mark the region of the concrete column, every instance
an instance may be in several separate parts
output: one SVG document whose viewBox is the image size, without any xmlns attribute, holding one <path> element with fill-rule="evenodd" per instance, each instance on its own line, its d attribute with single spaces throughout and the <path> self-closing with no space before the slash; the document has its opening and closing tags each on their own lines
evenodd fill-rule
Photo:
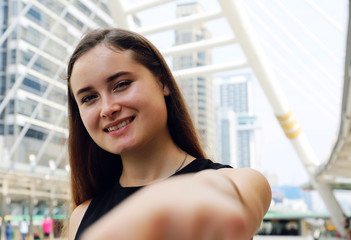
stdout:
<svg viewBox="0 0 351 240">
<path fill-rule="evenodd" d="M 33 218 L 33 214 L 34 206 L 37 202 L 37 198 L 36 200 L 35 196 L 36 187 L 35 189 L 35 183 L 33 180 L 31 183 L 31 189 L 29 199 L 29 233 L 29 240 L 33 240 L 34 239 L 34 235 Z"/>
<path fill-rule="evenodd" d="M 1 220 L 2 218 L 1 227 L 1 233 L 0 238 L 1 240 L 5 240 L 5 234 L 6 226 L 5 219 L 7 203 L 8 193 L 8 181 L 5 176 L 2 187 L 3 189 L 1 199 Z"/>
<path fill-rule="evenodd" d="M 313 185 L 316 190 L 317 190 L 326 206 L 330 215 L 330 217 L 337 229 L 341 234 L 344 238 L 346 234 L 344 227 L 344 220 L 343 211 L 334 194 L 333 191 L 329 185 L 324 184 L 317 182 L 316 181 Z"/>
<path fill-rule="evenodd" d="M 29 227 L 28 235 L 30 240 L 34 239 L 33 238 L 33 211 L 34 207 L 33 200 L 34 200 L 32 196 L 30 196 L 29 199 Z"/>
<path fill-rule="evenodd" d="M 1 197 L 1 220 L 2 218 L 1 225 L 1 231 L 0 240 L 4 240 L 5 238 L 5 223 L 4 219 L 5 215 L 6 204 L 5 202 L 6 200 L 3 194 Z"/>
<path fill-rule="evenodd" d="M 54 191 L 55 190 L 51 189 L 51 196 L 49 200 L 49 216 L 53 221 L 53 215 L 54 201 L 53 194 L 54 196 Z M 50 240 L 54 239 L 54 223 L 52 226 L 52 229 L 50 233 L 49 239 L 52 239 Z"/>
</svg>

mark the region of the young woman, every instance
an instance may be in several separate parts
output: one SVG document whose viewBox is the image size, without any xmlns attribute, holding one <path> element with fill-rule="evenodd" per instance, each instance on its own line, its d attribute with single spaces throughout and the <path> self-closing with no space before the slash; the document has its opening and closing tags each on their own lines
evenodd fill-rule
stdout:
<svg viewBox="0 0 351 240">
<path fill-rule="evenodd" d="M 95 30 L 87 33 L 78 45 L 69 61 L 68 73 L 69 139 L 69 149 L 71 169 L 71 185 L 74 210 L 71 216 L 69 230 L 69 239 L 125 239 L 130 240 L 185 239 L 250 239 L 255 233 L 270 204 L 271 194 L 267 181 L 261 174 L 251 169 L 236 169 L 207 160 L 198 140 L 196 133 L 183 99 L 169 68 L 160 53 L 147 39 L 133 32 L 114 28 Z"/>
</svg>

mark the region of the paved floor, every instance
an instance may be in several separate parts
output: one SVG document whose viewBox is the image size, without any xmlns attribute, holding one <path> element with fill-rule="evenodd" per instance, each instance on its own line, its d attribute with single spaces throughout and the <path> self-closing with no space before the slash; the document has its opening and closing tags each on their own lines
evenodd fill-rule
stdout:
<svg viewBox="0 0 351 240">
<path fill-rule="evenodd" d="M 314 239 L 310 236 L 256 236 L 255 235 L 254 240 L 312 240 Z"/>
<path fill-rule="evenodd" d="M 313 237 L 311 236 L 256 236 L 255 235 L 254 240 L 313 240 Z M 342 238 L 329 238 L 321 237 L 320 240 L 342 240 Z"/>
</svg>

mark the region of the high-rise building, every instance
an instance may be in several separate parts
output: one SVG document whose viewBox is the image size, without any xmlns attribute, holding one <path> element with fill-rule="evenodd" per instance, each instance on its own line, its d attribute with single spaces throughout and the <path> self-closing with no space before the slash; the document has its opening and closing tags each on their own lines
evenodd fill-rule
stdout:
<svg viewBox="0 0 351 240">
<path fill-rule="evenodd" d="M 237 147 L 230 150 L 236 152 L 237 159 L 235 164 L 232 164 L 236 167 L 255 167 L 255 148 L 254 135 L 255 125 L 254 125 L 256 118 L 254 115 L 253 106 L 253 99 L 252 88 L 251 75 L 248 74 L 244 75 L 230 76 L 220 77 L 215 79 L 217 100 L 218 109 L 224 108 L 228 108 L 235 112 L 235 122 L 237 131 L 236 135 Z M 217 147 L 219 154 L 223 154 L 221 149 Z M 222 130 L 223 126 L 220 125 L 217 127 Z M 226 143 L 220 142 L 218 143 L 222 145 Z M 225 131 L 220 134 L 227 134 Z"/>
<path fill-rule="evenodd" d="M 22 0 L 6 0 L 0 2 L 0 155 L 0 163 L 4 169 L 47 173 L 49 169 L 54 169 L 56 174 L 64 173 L 67 163 L 67 152 L 64 147 L 68 135 L 66 101 L 67 84 L 65 80 L 66 65 L 70 54 L 84 32 L 90 28 L 113 26 L 114 22 L 110 15 L 105 1 L 67 1 L 45 0 L 28 1 Z"/>
<path fill-rule="evenodd" d="M 208 76 L 196 76 L 198 77 L 178 78 L 177 80 L 184 97 L 187 103 L 196 127 L 198 131 L 200 139 L 202 145 L 210 156 L 214 155 L 215 143 L 215 122 L 213 102 L 213 95 L 212 78 Z M 201 50 L 181 55 L 173 58 L 173 66 L 174 70 L 177 70 L 191 68 L 208 65 L 211 61 L 211 51 Z M 189 25 L 188 27 L 175 30 L 175 44 L 177 45 L 200 41 L 209 38 L 210 34 L 207 29 L 205 23 L 199 23 L 197 24 Z M 203 10 L 200 4 L 195 2 L 194 2 L 177 5 L 177 18 L 185 17 L 194 14 L 202 12 Z"/>
<path fill-rule="evenodd" d="M 226 107 L 218 107 L 216 110 L 216 121 L 217 129 L 216 134 L 217 142 L 217 147 L 216 151 L 218 159 L 221 163 L 230 165 L 234 167 L 238 167 L 237 158 L 238 160 L 237 151 L 237 126 L 236 115 L 234 111 L 230 108 Z"/>
</svg>

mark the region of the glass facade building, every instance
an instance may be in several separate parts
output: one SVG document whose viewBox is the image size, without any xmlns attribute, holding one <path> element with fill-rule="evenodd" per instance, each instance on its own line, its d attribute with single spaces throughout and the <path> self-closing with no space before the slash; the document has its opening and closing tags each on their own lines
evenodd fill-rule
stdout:
<svg viewBox="0 0 351 240">
<path fill-rule="evenodd" d="M 6 220 L 10 218 L 14 227 L 25 216 L 30 223 L 30 235 L 32 236 L 34 226 L 40 224 L 40 217 L 51 215 L 58 223 L 68 215 L 70 195 L 68 183 L 69 169 L 66 142 L 68 137 L 67 114 L 67 97 L 66 66 L 70 55 L 84 32 L 91 28 L 113 26 L 114 22 L 108 10 L 107 1 L 85 1 L 37 0 L 32 1 L 18 0 L 1 0 L 0 5 L 0 184 L 1 188 L 0 205 L 0 217 Z M 4 236 L 4 224 L 2 224 L 2 240 Z"/>
<path fill-rule="evenodd" d="M 218 96 L 218 109 L 227 108 L 235 112 L 236 136 L 235 135 L 237 145 L 236 148 L 232 148 L 225 151 L 232 151 L 232 155 L 236 150 L 236 159 L 233 165 L 237 167 L 248 167 L 255 168 L 255 149 L 254 134 L 256 117 L 254 116 L 253 105 L 253 101 L 251 77 L 250 75 L 241 75 L 235 76 L 229 75 L 231 76 L 221 77 L 215 80 L 216 86 L 216 92 Z M 219 144 L 223 145 L 222 141 L 225 141 L 224 137 L 229 134 L 228 133 L 229 126 L 227 129 L 223 129 L 222 122 L 217 120 L 218 129 L 222 129 L 219 139 L 220 139 Z M 222 155 L 224 150 L 221 146 L 217 147 L 219 153 Z M 217 116 L 222 116 L 217 111 Z"/>
<path fill-rule="evenodd" d="M 70 2 L 49 0 L 25 1 L 17 0 L 13 1 L 7 0 L 0 3 L 1 20 L 0 77 L 0 149 L 2 165 L 14 170 L 20 170 L 30 169 L 39 173 L 41 168 L 55 168 L 56 173 L 64 172 L 67 167 L 67 152 L 64 148 L 67 137 L 66 83 L 65 79 L 66 65 L 73 48 L 85 31 L 91 28 L 112 26 L 114 22 L 110 15 L 105 1 L 81 1 L 75 0 Z M 29 164 L 33 168 L 24 168 Z"/>
</svg>

